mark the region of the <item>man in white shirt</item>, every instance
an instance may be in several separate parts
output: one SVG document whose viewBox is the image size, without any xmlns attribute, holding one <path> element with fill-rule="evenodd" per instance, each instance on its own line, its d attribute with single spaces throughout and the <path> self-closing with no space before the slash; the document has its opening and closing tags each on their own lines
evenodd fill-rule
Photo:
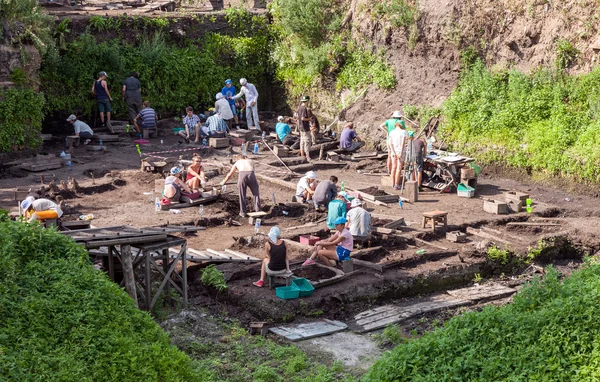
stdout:
<svg viewBox="0 0 600 382">
<path fill-rule="evenodd" d="M 246 111 L 247 125 L 248 129 L 255 127 L 255 128 L 259 129 L 259 122 L 257 106 L 257 100 L 259 95 L 257 90 L 255 86 L 247 81 L 245 78 L 240 78 L 240 84 L 242 85 L 241 90 L 238 94 L 232 97 L 233 99 L 237 99 L 242 97 L 242 95 L 245 96 L 246 102 Z"/>
<path fill-rule="evenodd" d="M 302 202 L 306 202 L 312 199 L 316 188 L 317 182 L 316 180 L 317 176 L 314 171 L 308 171 L 304 177 L 300 178 L 299 183 L 298 181 L 296 193 L 292 201 L 296 201 L 300 197 Z"/>
<path fill-rule="evenodd" d="M 85 122 L 77 120 L 77 117 L 72 114 L 66 120 L 73 125 L 75 135 L 80 137 L 80 139 L 84 141 L 83 144 L 86 145 L 89 143 L 94 134 L 92 129 Z"/>
<path fill-rule="evenodd" d="M 216 114 L 220 115 L 220 116 L 225 122 L 227 124 L 228 130 L 231 130 L 234 117 L 232 110 L 229 103 L 225 98 L 222 93 L 217 93 L 216 95 L 215 110 Z"/>
<path fill-rule="evenodd" d="M 351 209 L 347 213 L 347 221 L 346 226 L 354 238 L 360 240 L 364 240 L 369 238 L 371 233 L 370 229 L 371 217 L 368 211 L 362 208 L 362 203 L 360 199 L 356 198 L 351 201 Z"/>
</svg>

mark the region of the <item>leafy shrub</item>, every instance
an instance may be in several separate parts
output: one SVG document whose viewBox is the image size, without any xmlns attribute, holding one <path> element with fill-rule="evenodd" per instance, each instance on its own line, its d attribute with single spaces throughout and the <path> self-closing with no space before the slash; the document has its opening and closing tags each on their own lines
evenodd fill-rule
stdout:
<svg viewBox="0 0 600 382">
<path fill-rule="evenodd" d="M 556 62 L 556 67 L 561 70 L 567 68 L 577 59 L 579 55 L 579 51 L 571 42 L 567 40 L 562 39 L 557 41 L 556 48 L 556 55 L 557 53 Z"/>
<path fill-rule="evenodd" d="M 63 380 L 68 381 L 150 381 L 200 380 L 199 376 L 195 376 L 190 359 L 170 344 L 166 334 L 160 329 L 148 314 L 137 309 L 129 296 L 106 276 L 94 269 L 84 248 L 56 231 L 42 228 L 38 223 L 30 224 L 9 221 L 5 213 L 0 213 L 0 318 L 0 380 L 31 381 Z"/>
<path fill-rule="evenodd" d="M 392 69 L 387 64 L 382 52 L 376 54 L 372 54 L 362 49 L 357 47 L 350 55 L 347 61 L 341 70 L 337 79 L 337 90 L 344 88 L 355 89 L 369 84 L 374 83 L 380 88 L 385 89 L 389 89 L 394 87 L 396 83 L 396 79 Z"/>
<path fill-rule="evenodd" d="M 408 27 L 416 23 L 418 16 L 418 6 L 416 1 L 404 0 L 384 0 L 382 1 L 377 1 L 374 6 L 373 11 L 373 16 L 389 20 L 393 27 Z"/>
<path fill-rule="evenodd" d="M 276 11 L 276 18 L 281 27 L 285 32 L 286 35 L 296 35 L 303 43 L 314 46 L 318 45 L 323 39 L 325 30 L 328 23 L 332 4 L 330 0 L 276 0 L 274 8 Z"/>
<path fill-rule="evenodd" d="M 504 265 L 508 264 L 508 263 L 510 259 L 509 258 L 511 254 L 508 249 L 501 250 L 496 247 L 497 246 L 493 246 L 487 249 L 487 256 L 491 261 Z"/>
<path fill-rule="evenodd" d="M 588 260 L 584 267 L 562 282 L 556 269 L 549 267 L 543 279 L 535 279 L 516 295 L 512 304 L 501 307 L 486 306 L 481 312 L 471 312 L 453 318 L 442 327 L 406 344 L 399 345 L 376 363 L 363 381 L 462 380 L 497 381 L 520 380 L 584 381 L 600 379 L 600 356 L 596 350 L 600 343 L 600 323 L 596 318 L 600 313 L 600 307 L 597 303 L 600 293 L 600 264 Z"/>
<path fill-rule="evenodd" d="M 12 32 L 10 42 L 14 44 L 30 41 L 34 43 L 39 51 L 43 52 L 53 44 L 51 33 L 51 18 L 41 8 L 37 0 L 0 0 L 0 14 L 4 23 L 2 29 L 8 29 Z M 0 40 L 4 31 L 0 30 Z"/>
<path fill-rule="evenodd" d="M 40 136 L 43 117 L 43 110 L 45 103 L 45 98 L 43 93 L 37 93 L 31 88 L 14 88 L 0 91 L 0 151 L 5 152 L 10 152 L 17 148 L 25 146 L 30 147 L 37 147 L 40 143 Z"/>
<path fill-rule="evenodd" d="M 228 288 L 225 280 L 223 272 L 217 269 L 213 263 L 204 269 L 201 276 L 201 281 L 204 285 L 213 287 L 219 291 L 223 291 Z"/>
</svg>

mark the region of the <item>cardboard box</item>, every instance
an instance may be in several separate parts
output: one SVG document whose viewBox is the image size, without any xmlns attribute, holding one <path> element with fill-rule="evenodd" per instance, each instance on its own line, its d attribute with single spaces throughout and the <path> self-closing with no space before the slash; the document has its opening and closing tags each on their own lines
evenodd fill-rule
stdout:
<svg viewBox="0 0 600 382">
<path fill-rule="evenodd" d="M 471 168 L 461 168 L 461 178 L 464 179 L 473 179 L 476 177 L 475 174 L 475 170 Z"/>
<path fill-rule="evenodd" d="M 209 138 L 209 146 L 215 148 L 219 149 L 220 148 L 226 148 L 230 146 L 230 140 L 227 136 L 223 138 Z"/>
</svg>

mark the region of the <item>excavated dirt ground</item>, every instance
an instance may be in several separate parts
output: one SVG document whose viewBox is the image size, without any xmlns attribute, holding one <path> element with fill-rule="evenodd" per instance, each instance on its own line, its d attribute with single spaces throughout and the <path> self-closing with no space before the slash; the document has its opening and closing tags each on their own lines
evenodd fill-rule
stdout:
<svg viewBox="0 0 600 382">
<path fill-rule="evenodd" d="M 531 277 L 530 273 L 518 276 L 525 267 L 515 269 L 494 264 L 485 257 L 485 248 L 492 244 L 524 254 L 542 238 L 566 237 L 571 243 L 560 242 L 556 250 L 540 258 L 541 265 L 550 262 L 557 264 L 564 274 L 577 267 L 584 252 L 594 254 L 600 247 L 600 240 L 595 228 L 600 220 L 600 209 L 595 198 L 567 193 L 541 184 L 521 182 L 495 177 L 484 170 L 478 181 L 477 198 L 465 199 L 452 194 L 427 191 L 420 194 L 416 204 L 404 203 L 404 209 L 393 203 L 386 207 L 367 203 L 377 227 L 402 217 L 408 226 L 398 228 L 399 235 L 376 235 L 356 253 L 356 257 L 383 266 L 383 272 L 355 265 L 356 273 L 341 282 L 318 288 L 311 297 L 287 301 L 278 299 L 273 290 L 251 286 L 259 278 L 260 264 L 223 264 L 218 266 L 228 278 L 229 291 L 219 294 L 200 283 L 200 264 L 189 267 L 190 300 L 193 305 L 205 307 L 220 314 L 226 312 L 244 322 L 260 319 L 274 323 L 318 317 L 346 319 L 359 312 L 390 301 L 471 284 L 475 274 L 488 278 L 503 276 L 508 283 L 519 284 Z M 264 220 L 258 235 L 254 235 L 254 227 L 239 216 L 237 191 L 233 180 L 228 183 L 228 194 L 222 200 L 204 206 L 202 218 L 197 207 L 182 209 L 182 213 L 155 212 L 149 195 L 159 174 L 139 172 L 139 156 L 130 137 L 122 137 L 118 143 L 105 143 L 106 152 L 93 152 L 78 146 L 73 155 L 73 169 L 63 168 L 44 173 L 54 173 L 57 183 L 72 176 L 79 182 L 80 191 L 67 200 L 65 220 L 74 220 L 81 214 L 94 214 L 93 225 L 97 227 L 123 225 L 142 227 L 172 224 L 196 224 L 208 228 L 195 234 L 187 234 L 188 246 L 198 250 L 231 248 L 263 259 L 265 235 L 273 224 L 280 226 L 284 238 L 297 240 L 300 235 L 328 236 L 329 232 L 322 221 L 327 215 L 323 212 L 316 212 L 307 205 L 289 203 L 293 190 L 259 180 L 263 211 L 272 212 L 273 217 Z M 493 215 L 484 212 L 482 198 L 503 200 L 502 192 L 511 190 L 528 192 L 534 202 L 534 214 Z M 13 196 L 14 187 L 31 187 L 39 185 L 39 176 L 12 167 L 9 175 L 0 179 L 0 207 L 13 211 L 18 208 Z M 360 173 L 348 166 L 340 170 L 316 170 L 320 180 L 335 174 L 350 189 L 378 188 L 395 194 L 391 188 L 380 186 L 380 177 Z M 433 233 L 420 227 L 422 213 L 431 210 L 448 211 L 448 226 Z M 230 150 L 199 149 L 207 171 L 229 163 L 232 158 Z M 194 146 L 179 143 L 176 136 L 161 136 L 142 149 L 147 152 L 190 148 Z M 468 227 L 492 235 L 495 240 L 470 234 L 466 243 L 451 243 L 445 239 L 445 230 L 464 230 Z M 288 246 L 293 270 L 310 254 L 312 247 L 297 244 Z M 507 226 L 508 222 L 557 223 L 561 226 Z M 273 163 L 272 153 L 262 152 L 253 158 L 262 163 Z M 316 275 L 311 269 L 296 273 L 311 279 L 328 278 L 332 275 Z M 59 143 L 44 146 L 43 152 L 59 154 L 62 148 Z M 189 159 L 194 151 L 172 153 Z M 216 185 L 223 177 L 219 176 L 210 181 Z M 295 183 L 300 176 L 296 173 L 290 182 Z"/>
</svg>

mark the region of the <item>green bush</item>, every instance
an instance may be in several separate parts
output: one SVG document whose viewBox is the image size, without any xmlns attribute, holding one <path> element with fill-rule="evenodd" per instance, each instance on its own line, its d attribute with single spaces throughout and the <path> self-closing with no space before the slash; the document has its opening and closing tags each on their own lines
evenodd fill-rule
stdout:
<svg viewBox="0 0 600 382">
<path fill-rule="evenodd" d="M 10 152 L 18 148 L 39 146 L 42 122 L 44 117 L 43 110 L 45 103 L 45 99 L 44 94 L 36 92 L 29 88 L 14 88 L 0 91 L 0 152 Z"/>
<path fill-rule="evenodd" d="M 37 49 L 42 52 L 53 45 L 51 30 L 51 18 L 41 8 L 37 0 L 0 0 L 0 17 L 3 21 L 4 25 L 0 29 L 0 40 L 2 38 L 6 27 L 11 33 L 10 43 L 19 44 L 30 41 L 34 43 Z"/>
<path fill-rule="evenodd" d="M 56 231 L 42 228 L 38 223 L 30 224 L 9 221 L 5 213 L 0 213 L 0 318 L 0 380 L 27 381 L 168 381 L 201 380 L 195 373 L 189 358 L 170 344 L 166 334 L 160 329 L 148 314 L 137 309 L 130 297 L 104 274 L 94 269 L 84 248 Z"/>
<path fill-rule="evenodd" d="M 343 88 L 356 89 L 360 87 L 374 83 L 380 88 L 385 89 L 390 89 L 394 87 L 396 83 L 396 79 L 393 71 L 387 64 L 383 52 L 378 52 L 377 54 L 373 54 L 356 46 L 351 53 L 344 66 L 342 67 L 337 79 L 337 91 Z"/>
<path fill-rule="evenodd" d="M 386 19 L 395 27 L 408 27 L 416 23 L 419 16 L 417 3 L 409 0 L 382 0 L 375 3 L 373 10 L 373 16 Z"/>
<path fill-rule="evenodd" d="M 600 345 L 600 306 L 596 303 L 600 297 L 600 264 L 588 261 L 585 267 L 561 282 L 558 272 L 551 266 L 542 280 L 536 279 L 516 295 L 512 304 L 501 307 L 487 306 L 480 312 L 471 312 L 453 318 L 442 327 L 406 344 L 399 345 L 376 363 L 364 381 L 517 381 L 591 381 L 600 379 L 600 354 L 597 350 Z"/>
<path fill-rule="evenodd" d="M 304 44 L 315 46 L 319 44 L 323 39 L 325 30 L 330 20 L 332 5 L 331 0 L 276 0 L 274 7 L 276 11 L 276 20 L 287 35 L 296 35 Z"/>
<path fill-rule="evenodd" d="M 202 272 L 201 281 L 204 285 L 213 287 L 219 291 L 225 291 L 228 287 L 225 280 L 223 272 L 217 269 L 213 263 L 205 268 Z"/>
</svg>

